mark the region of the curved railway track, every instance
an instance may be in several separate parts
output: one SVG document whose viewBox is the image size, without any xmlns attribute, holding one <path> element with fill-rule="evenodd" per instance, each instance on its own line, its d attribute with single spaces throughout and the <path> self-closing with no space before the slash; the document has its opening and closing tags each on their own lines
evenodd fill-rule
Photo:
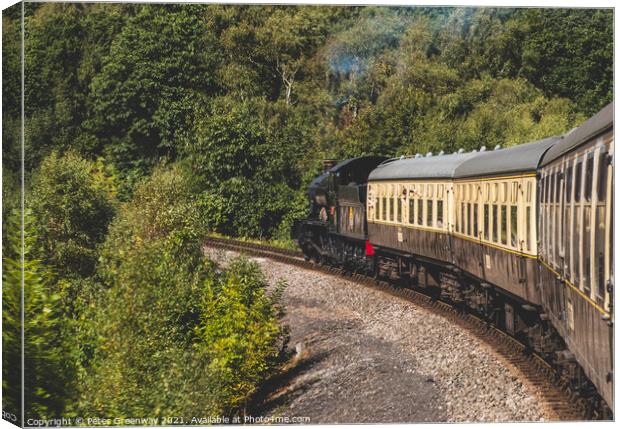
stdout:
<svg viewBox="0 0 620 429">
<path fill-rule="evenodd" d="M 336 276 L 344 276 L 348 279 L 366 287 L 370 287 L 411 302 L 436 314 L 440 315 L 469 332 L 492 348 L 502 359 L 510 364 L 521 381 L 527 384 L 540 394 L 548 411 L 562 421 L 573 421 L 587 419 L 585 401 L 573 394 L 561 376 L 546 361 L 536 354 L 529 352 L 526 346 L 511 336 L 469 312 L 416 290 L 400 287 L 394 284 L 357 273 L 352 273 L 330 266 L 323 266 L 304 260 L 302 252 L 284 249 L 271 246 L 231 239 L 209 237 L 204 244 L 208 246 L 263 257 L 287 264 Z"/>
</svg>

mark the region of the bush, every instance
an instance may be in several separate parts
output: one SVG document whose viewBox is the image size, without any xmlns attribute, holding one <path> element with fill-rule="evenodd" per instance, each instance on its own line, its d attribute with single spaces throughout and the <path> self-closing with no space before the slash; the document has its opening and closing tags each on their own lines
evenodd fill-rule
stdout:
<svg viewBox="0 0 620 429">
<path fill-rule="evenodd" d="M 96 300 L 96 312 L 85 332 L 95 333 L 93 358 L 83 372 L 78 410 L 84 415 L 113 416 L 200 416 L 236 412 L 264 375 L 274 367 L 284 337 L 278 323 L 277 293 L 267 298 L 264 280 L 255 264 L 236 262 L 228 269 L 220 269 L 204 257 L 202 246 L 205 228 L 197 205 L 189 190 L 190 182 L 181 169 L 174 166 L 170 168 L 158 167 L 150 178 L 139 185 L 131 202 L 122 208 L 110 228 L 109 236 L 103 247 L 100 272 L 103 288 Z"/>
<path fill-rule="evenodd" d="M 108 225 L 115 213 L 113 176 L 103 168 L 103 162 L 95 163 L 87 161 L 72 152 L 62 155 L 54 152 L 45 158 L 33 178 L 32 190 L 26 193 L 28 199 L 27 204 L 32 209 L 38 233 L 36 254 L 49 265 L 59 277 L 87 277 L 93 275 L 98 257 L 97 247 L 105 238 Z"/>
<path fill-rule="evenodd" d="M 9 236 L 10 253 L 3 258 L 3 385 L 4 407 L 8 410 L 20 410 L 21 398 L 21 283 L 23 270 L 24 292 L 24 405 L 26 412 L 25 418 L 53 418 L 62 416 L 66 402 L 73 392 L 72 382 L 75 376 L 75 349 L 72 341 L 67 341 L 67 330 L 69 323 L 64 317 L 59 290 L 63 287 L 63 283 L 56 283 L 48 268 L 34 256 L 32 250 L 38 237 L 33 217 L 29 210 L 24 213 L 24 263 L 21 262 L 21 238 L 20 215 L 19 211 L 14 211 L 7 223 L 10 229 Z"/>
</svg>

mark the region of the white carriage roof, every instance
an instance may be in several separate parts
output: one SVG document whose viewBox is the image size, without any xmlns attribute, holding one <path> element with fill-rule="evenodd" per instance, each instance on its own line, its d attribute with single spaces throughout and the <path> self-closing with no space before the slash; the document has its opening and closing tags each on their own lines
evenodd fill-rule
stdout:
<svg viewBox="0 0 620 429">
<path fill-rule="evenodd" d="M 463 178 L 481 176 L 491 176 L 533 171 L 537 169 L 545 152 L 556 143 L 561 140 L 561 137 L 554 136 L 535 142 L 518 145 L 503 149 L 478 153 L 477 156 L 470 159 L 458 166 L 454 175 L 455 178 Z"/>
<path fill-rule="evenodd" d="M 407 179 L 433 179 L 452 178 L 454 174 L 455 169 L 465 161 L 477 155 L 479 153 L 471 152 L 458 154 L 440 155 L 426 157 L 396 158 L 385 161 L 370 173 L 368 181 L 394 180 Z"/>
</svg>

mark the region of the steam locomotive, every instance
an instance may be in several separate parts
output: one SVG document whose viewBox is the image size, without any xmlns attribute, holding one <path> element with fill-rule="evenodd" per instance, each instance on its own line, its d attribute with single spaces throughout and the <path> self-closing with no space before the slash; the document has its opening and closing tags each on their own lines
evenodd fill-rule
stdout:
<svg viewBox="0 0 620 429">
<path fill-rule="evenodd" d="M 487 150 L 483 147 L 471 152 L 391 158 L 366 156 L 346 160 L 328 167 L 309 187 L 310 210 L 308 217 L 295 221 L 292 234 L 307 259 L 390 280 L 406 287 L 420 288 L 478 314 L 519 339 L 554 366 L 586 402 L 594 417 L 611 418 L 613 406 L 613 106 L 612 102 L 583 124 L 564 135 L 502 149 Z"/>
</svg>

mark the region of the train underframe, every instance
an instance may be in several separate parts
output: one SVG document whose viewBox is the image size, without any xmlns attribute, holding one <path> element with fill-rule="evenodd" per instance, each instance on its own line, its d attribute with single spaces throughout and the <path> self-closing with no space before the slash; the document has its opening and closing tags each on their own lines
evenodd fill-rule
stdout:
<svg viewBox="0 0 620 429">
<path fill-rule="evenodd" d="M 539 354 L 556 371 L 558 384 L 564 387 L 569 395 L 578 400 L 586 411 L 586 418 L 611 420 L 613 414 L 564 343 L 541 306 L 531 304 L 495 285 L 485 282 L 450 264 L 410 254 L 396 252 L 391 249 L 368 247 L 366 240 L 354 239 L 330 231 L 324 223 L 320 222 L 314 225 L 304 225 L 304 233 L 296 237 L 305 257 L 321 265 L 335 266 L 349 272 L 364 274 L 388 281 L 399 287 L 417 289 L 435 298 L 449 302 L 462 311 L 472 313 L 513 336 L 528 347 L 526 352 Z"/>
</svg>

